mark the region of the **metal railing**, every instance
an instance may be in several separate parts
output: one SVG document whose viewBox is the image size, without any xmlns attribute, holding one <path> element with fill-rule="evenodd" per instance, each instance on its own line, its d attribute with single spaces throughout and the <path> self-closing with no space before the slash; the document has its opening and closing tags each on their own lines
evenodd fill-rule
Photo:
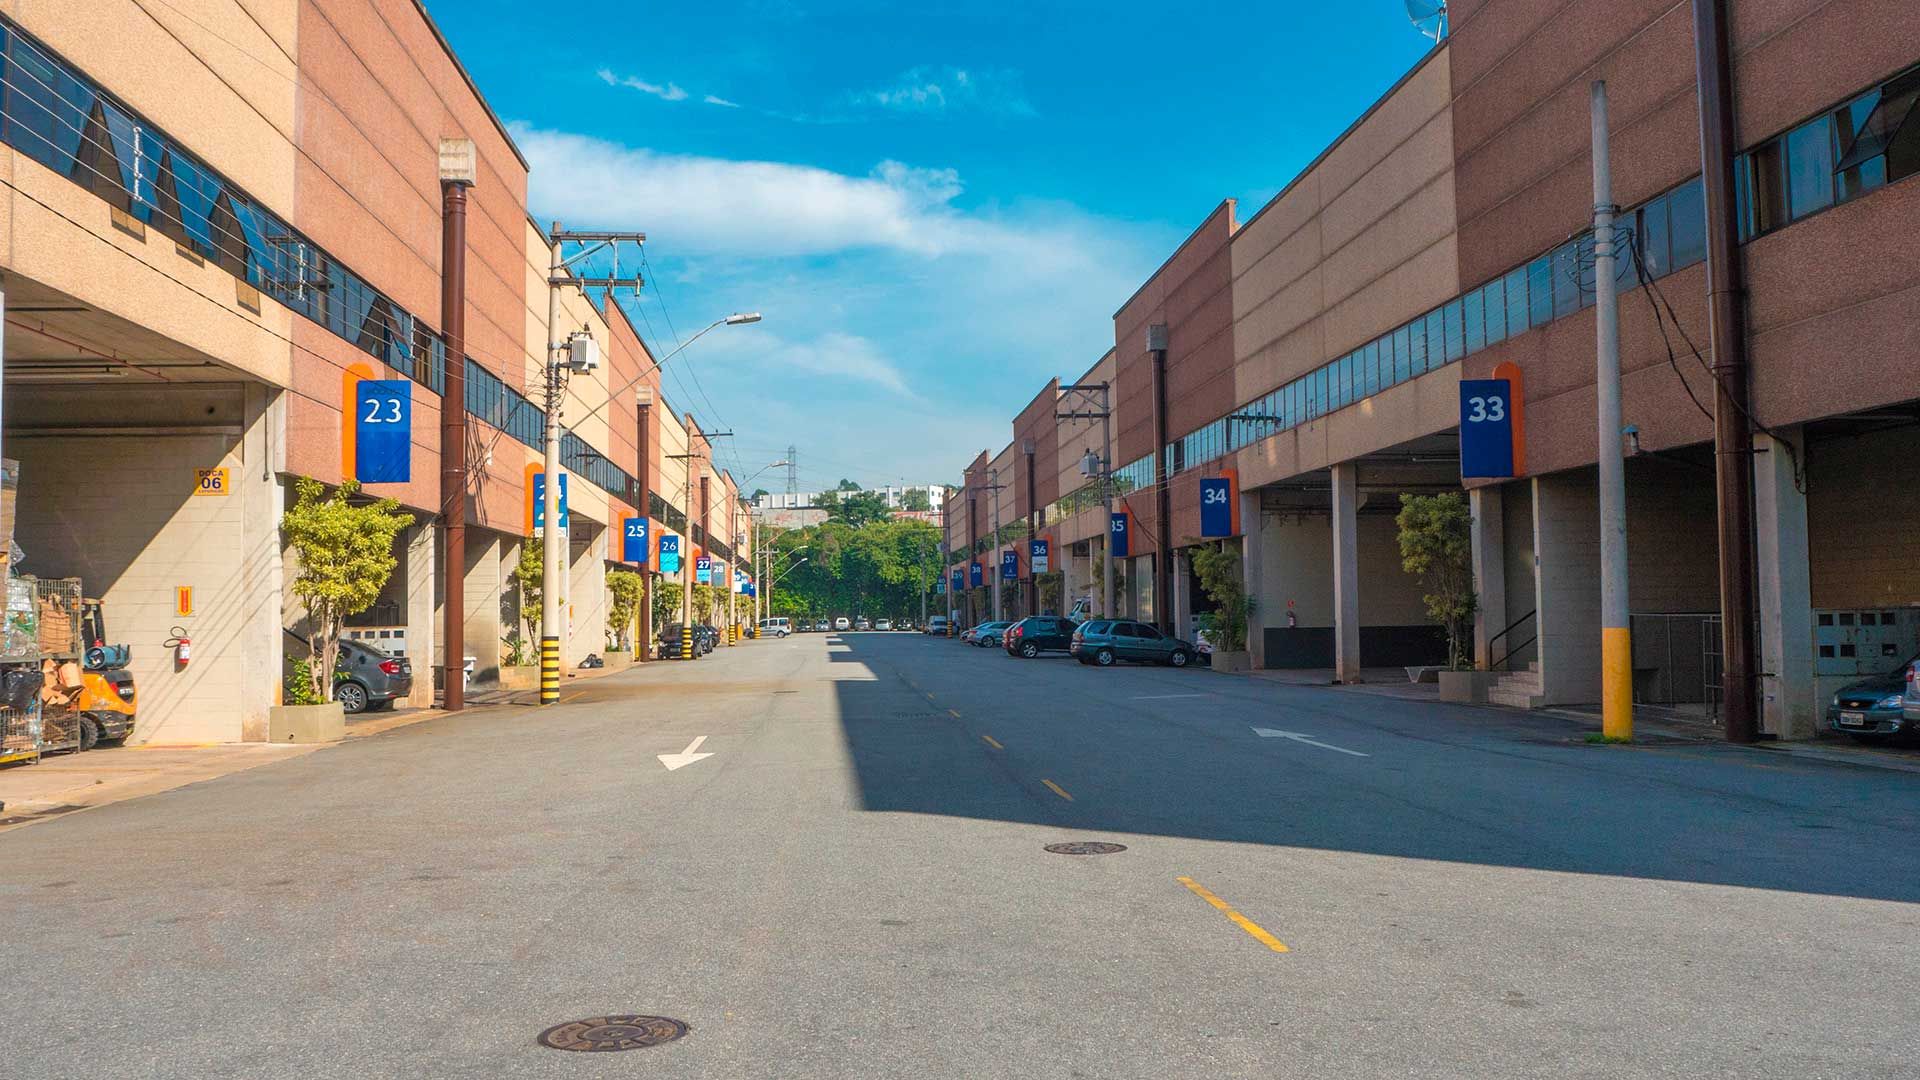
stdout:
<svg viewBox="0 0 1920 1080">
<path fill-rule="evenodd" d="M 1511 644 L 1505 653 L 1488 665 L 1488 671 L 1500 671 L 1516 655 L 1528 647 L 1534 644 L 1537 639 L 1537 632 L 1516 644 Z M 1526 613 L 1498 633 L 1488 639 L 1487 650 L 1490 656 L 1494 651 L 1497 643 L 1525 624 L 1534 619 L 1537 613 L 1537 608 Z"/>
</svg>

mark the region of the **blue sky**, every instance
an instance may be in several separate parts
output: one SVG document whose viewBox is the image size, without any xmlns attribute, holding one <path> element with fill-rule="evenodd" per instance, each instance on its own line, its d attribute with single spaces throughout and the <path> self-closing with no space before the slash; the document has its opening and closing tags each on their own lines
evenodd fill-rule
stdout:
<svg viewBox="0 0 1920 1080">
<path fill-rule="evenodd" d="M 765 323 L 714 331 L 670 364 L 665 390 L 675 406 L 741 433 L 720 459 L 742 477 L 798 446 L 803 490 L 848 477 L 867 484 L 952 482 L 977 451 L 1006 444 L 1010 419 L 1052 375 L 1076 376 L 1112 345 L 1112 313 L 1221 198 L 1238 197 L 1243 220 L 1282 187 L 1418 59 L 1429 43 L 1408 26 L 1400 0 L 1328 0 L 1322 3 L 873 2 L 777 0 L 683 4 L 428 0 L 433 14 L 535 167 L 530 197 L 536 219 L 648 232 L 650 283 L 629 308 L 651 340 L 665 345 L 731 310 L 761 310 Z M 781 487 L 777 469 L 752 486 Z"/>
</svg>

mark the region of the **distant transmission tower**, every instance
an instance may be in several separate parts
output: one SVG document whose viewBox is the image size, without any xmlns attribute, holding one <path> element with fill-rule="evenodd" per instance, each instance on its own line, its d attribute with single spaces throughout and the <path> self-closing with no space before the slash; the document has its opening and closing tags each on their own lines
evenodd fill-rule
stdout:
<svg viewBox="0 0 1920 1080">
<path fill-rule="evenodd" d="M 787 477 L 786 493 L 789 497 L 796 496 L 798 492 L 797 449 L 794 445 L 789 445 L 785 456 L 787 463 L 786 471 Z M 789 498 L 790 506 L 793 500 Z"/>
</svg>

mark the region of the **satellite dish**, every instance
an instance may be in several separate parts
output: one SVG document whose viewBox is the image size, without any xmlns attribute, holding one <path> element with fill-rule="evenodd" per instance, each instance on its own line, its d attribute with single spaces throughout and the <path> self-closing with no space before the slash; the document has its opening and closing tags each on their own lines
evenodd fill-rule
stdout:
<svg viewBox="0 0 1920 1080">
<path fill-rule="evenodd" d="M 1441 40 L 1447 35 L 1448 21 L 1446 0 L 1404 0 L 1407 15 L 1414 26 L 1419 32 L 1436 42 Z"/>
</svg>

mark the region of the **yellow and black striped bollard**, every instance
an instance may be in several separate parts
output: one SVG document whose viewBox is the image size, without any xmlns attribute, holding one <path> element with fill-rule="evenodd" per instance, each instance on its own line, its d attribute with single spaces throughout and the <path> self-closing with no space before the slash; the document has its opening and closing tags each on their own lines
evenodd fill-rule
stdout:
<svg viewBox="0 0 1920 1080">
<path fill-rule="evenodd" d="M 560 671 L 560 646 L 558 637 L 542 637 L 541 642 L 540 669 L 540 703 L 544 705 L 557 703 L 559 699 Z"/>
</svg>

